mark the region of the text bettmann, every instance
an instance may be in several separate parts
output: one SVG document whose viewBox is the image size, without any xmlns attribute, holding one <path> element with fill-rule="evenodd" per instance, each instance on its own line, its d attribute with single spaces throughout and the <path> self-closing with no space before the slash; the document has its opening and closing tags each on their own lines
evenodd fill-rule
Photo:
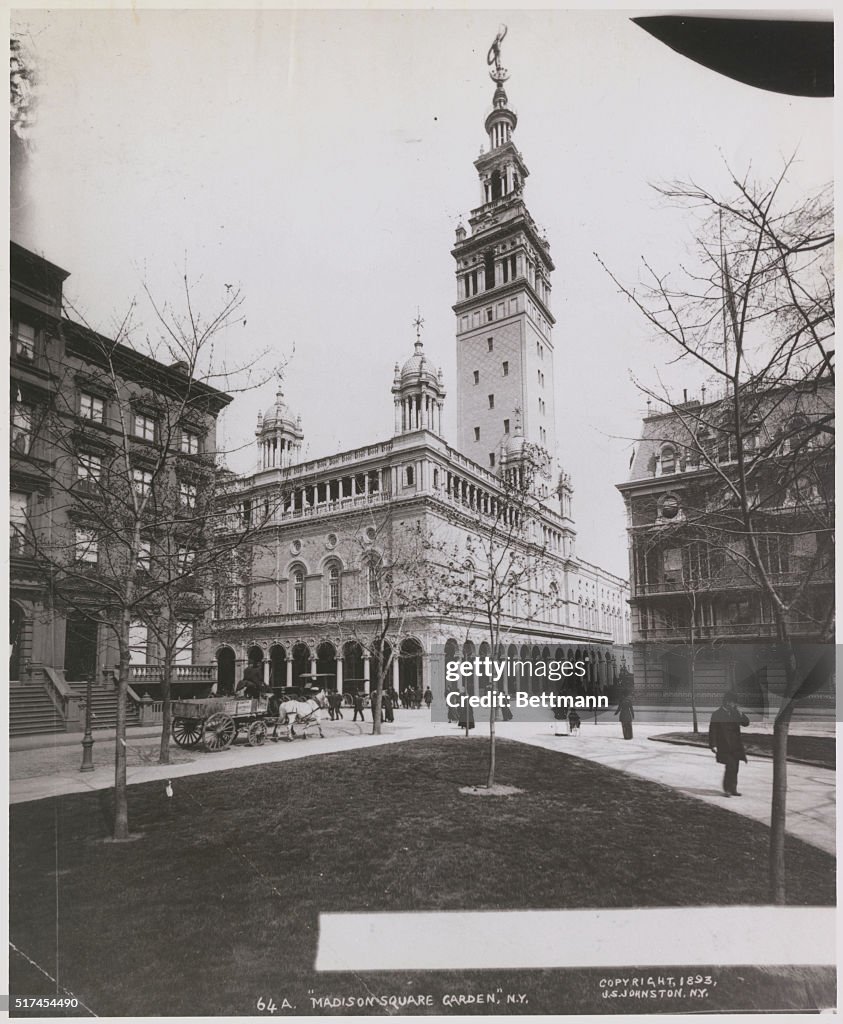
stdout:
<svg viewBox="0 0 843 1024">
<path fill-rule="evenodd" d="M 608 697 L 600 695 L 567 695 L 547 694 L 533 695 L 519 691 L 512 695 L 502 692 L 491 691 L 482 695 L 475 695 L 456 692 L 447 693 L 446 703 L 449 708 L 459 708 L 467 706 L 474 708 L 508 708 L 512 707 L 521 708 L 529 707 L 595 709 L 609 708 Z"/>
</svg>

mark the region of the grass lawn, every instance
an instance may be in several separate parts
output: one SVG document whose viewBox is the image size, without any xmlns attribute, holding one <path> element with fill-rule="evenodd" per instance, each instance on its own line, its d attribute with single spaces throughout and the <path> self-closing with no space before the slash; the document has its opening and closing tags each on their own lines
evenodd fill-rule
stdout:
<svg viewBox="0 0 843 1024">
<path fill-rule="evenodd" d="M 598 981 L 618 970 L 421 972 L 314 974 L 319 911 L 554 908 L 760 904 L 766 901 L 767 828 L 753 821 L 593 763 L 513 742 L 499 741 L 499 780 L 527 791 L 513 799 L 460 796 L 458 786 L 483 781 L 485 743 L 452 739 L 428 739 L 174 780 L 175 796 L 167 801 L 161 782 L 130 788 L 130 823 L 139 839 L 122 844 L 107 843 L 110 793 L 88 793 L 16 805 L 10 809 L 10 925 L 12 994 L 38 995 L 56 990 L 23 956 L 33 961 L 100 1016 L 255 1014 L 258 998 L 288 999 L 297 1014 L 362 1011 L 313 1009 L 309 995 L 342 996 L 433 994 L 433 1008 L 406 1012 L 443 1013 L 442 994 L 488 992 L 498 987 L 527 995 L 527 1002 L 507 1012 L 574 1013 L 796 1009 L 833 1006 L 834 971 L 710 967 L 717 982 L 706 1002 L 603 1000 Z M 788 839 L 791 903 L 830 906 L 835 898 L 835 859 L 795 839 Z M 496 1012 L 495 1006 L 477 1005 L 443 1012 Z M 488 867 L 500 881 L 490 885 Z"/>
<path fill-rule="evenodd" d="M 835 738 L 831 736 L 790 735 L 788 739 L 788 761 L 806 763 L 834 770 L 836 766 Z M 769 734 L 743 733 L 742 737 L 748 755 L 772 759 L 773 736 Z M 650 737 L 654 740 L 685 745 L 708 747 L 707 731 L 696 734 L 689 732 L 679 732 L 665 733 Z"/>
</svg>

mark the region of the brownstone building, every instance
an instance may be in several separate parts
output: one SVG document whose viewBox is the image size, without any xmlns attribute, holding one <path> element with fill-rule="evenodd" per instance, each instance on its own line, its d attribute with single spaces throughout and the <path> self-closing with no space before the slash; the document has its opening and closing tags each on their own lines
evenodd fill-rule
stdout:
<svg viewBox="0 0 843 1024">
<path fill-rule="evenodd" d="M 10 704 L 12 734 L 79 727 L 82 686 L 89 673 L 96 679 L 96 725 L 111 724 L 114 708 L 112 673 L 118 660 L 115 645 L 104 628 L 81 613 L 83 598 L 64 607 L 50 599 L 49 582 L 57 551 L 88 570 L 91 595 L 98 593 L 97 574 L 100 560 L 111 556 L 105 538 L 98 537 L 83 513 L 104 476 L 108 453 L 127 439 L 135 487 L 146 488 L 155 454 L 164 449 L 164 428 L 155 390 L 176 392 L 187 387 L 182 366 L 166 366 L 122 344 L 108 340 L 62 314 L 62 289 L 68 272 L 12 242 L 11 248 L 10 363 L 11 394 L 10 477 Z M 190 389 L 203 396 L 178 427 L 173 485 L 178 488 L 187 525 L 200 481 L 214 472 L 216 417 L 231 397 L 193 380 Z M 199 624 L 185 621 L 176 680 L 189 685 L 210 680 L 212 656 L 203 649 Z M 132 683 L 137 697 L 160 679 L 159 651 L 140 620 L 132 626 Z M 150 534 L 145 540 L 136 572 L 145 572 L 159 545 L 169 539 Z"/>
</svg>

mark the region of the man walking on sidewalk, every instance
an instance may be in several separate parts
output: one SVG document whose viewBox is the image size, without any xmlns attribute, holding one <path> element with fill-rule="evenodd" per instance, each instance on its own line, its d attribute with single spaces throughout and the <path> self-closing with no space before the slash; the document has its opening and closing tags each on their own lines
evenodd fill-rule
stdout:
<svg viewBox="0 0 843 1024">
<path fill-rule="evenodd" d="M 353 707 L 354 711 L 353 722 L 358 721 L 358 713 L 361 722 L 365 720 L 363 712 L 364 708 L 364 699 L 362 694 L 359 690 L 354 692 L 353 697 Z"/>
<path fill-rule="evenodd" d="M 710 723 L 709 734 L 709 747 L 716 755 L 717 762 L 724 765 L 723 789 L 726 796 L 740 796 L 737 785 L 739 762 L 747 760 L 740 729 L 750 724 L 748 717 L 739 711 L 737 704 L 737 695 L 732 691 L 728 691 L 724 694 L 721 706 L 713 713 Z"/>
</svg>

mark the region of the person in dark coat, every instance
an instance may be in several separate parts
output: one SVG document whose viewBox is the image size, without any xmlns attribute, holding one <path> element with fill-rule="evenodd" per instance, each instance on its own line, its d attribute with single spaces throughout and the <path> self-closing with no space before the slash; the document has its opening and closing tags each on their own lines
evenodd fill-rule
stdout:
<svg viewBox="0 0 843 1024">
<path fill-rule="evenodd" d="M 353 697 L 353 705 L 354 713 L 353 720 L 355 723 L 358 719 L 358 713 L 360 717 L 360 721 L 365 721 L 364 714 L 364 698 L 362 693 L 359 690 L 354 692 Z"/>
<path fill-rule="evenodd" d="M 738 710 L 737 695 L 732 691 L 728 691 L 724 694 L 721 706 L 712 714 L 709 730 L 709 747 L 716 755 L 717 762 L 724 765 L 723 790 L 726 796 L 741 796 L 737 789 L 738 770 L 740 761 L 747 761 L 746 754 L 740 730 L 750 724 L 748 717 Z"/>
<path fill-rule="evenodd" d="M 389 723 L 394 722 L 394 690 L 383 690 L 381 699 L 382 720 Z"/>
<path fill-rule="evenodd" d="M 619 719 L 622 725 L 623 739 L 628 740 L 633 738 L 633 727 L 634 711 L 631 699 L 629 694 L 624 694 L 619 701 L 615 714 Z"/>
<path fill-rule="evenodd" d="M 342 711 L 342 695 L 335 691 L 331 691 L 328 695 L 329 712 L 331 720 L 338 720 L 343 718 Z"/>
<path fill-rule="evenodd" d="M 429 709 L 431 706 L 433 698 L 432 692 L 428 686 L 425 690 L 423 699 L 426 706 Z"/>
</svg>

